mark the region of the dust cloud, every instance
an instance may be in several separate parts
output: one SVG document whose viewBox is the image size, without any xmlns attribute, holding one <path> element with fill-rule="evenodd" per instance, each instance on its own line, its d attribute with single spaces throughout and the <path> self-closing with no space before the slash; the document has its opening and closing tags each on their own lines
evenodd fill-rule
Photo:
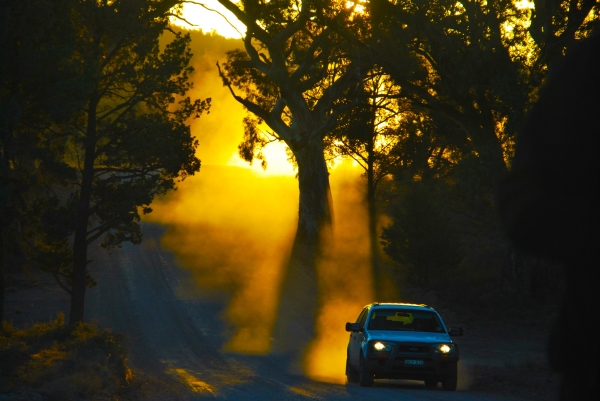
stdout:
<svg viewBox="0 0 600 401">
<path fill-rule="evenodd" d="M 243 136 L 241 120 L 246 113 L 222 85 L 215 66 L 216 60 L 225 61 L 225 51 L 242 46 L 241 41 L 193 31 L 192 42 L 195 87 L 191 97 L 212 98 L 211 112 L 193 123 L 192 132 L 199 140 L 198 156 L 202 161 L 201 172 L 178 184 L 179 189 L 153 204 L 154 212 L 143 219 L 169 227 L 162 238 L 163 246 L 173 252 L 179 264 L 190 271 L 204 297 L 226 297 L 228 304 L 223 318 L 232 331 L 225 347 L 227 351 L 257 354 L 269 353 L 282 284 L 291 251 L 298 217 L 298 185 L 292 168 L 286 161 L 282 146 L 266 153 L 269 168 L 264 173 L 257 165 L 251 168 L 237 157 L 237 147 Z M 344 329 L 345 322 L 355 320 L 362 307 L 373 300 L 367 213 L 365 203 L 365 184 L 360 175 L 362 170 L 348 161 L 331 169 L 331 181 L 335 218 L 332 243 L 319 260 L 317 268 L 320 297 L 316 334 L 304 359 L 304 371 L 310 378 L 343 383 L 347 334 Z"/>
<path fill-rule="evenodd" d="M 162 239 L 163 245 L 174 253 L 179 263 L 190 271 L 204 296 L 228 296 L 229 304 L 224 318 L 231 327 L 232 334 L 226 348 L 236 352 L 264 353 L 269 350 L 271 328 L 275 318 L 279 286 L 281 275 L 289 254 L 296 224 L 298 191 L 292 168 L 284 158 L 270 157 L 266 172 L 256 165 L 251 168 L 239 158 L 237 147 L 243 136 L 242 120 L 246 112 L 233 98 L 218 76 L 216 61 L 224 62 L 226 51 L 244 46 L 240 40 L 227 39 L 215 34 L 205 34 L 200 31 L 192 31 L 193 75 L 194 89 L 189 93 L 192 98 L 212 98 L 211 112 L 191 124 L 192 133 L 199 141 L 197 155 L 202 161 L 201 172 L 178 184 L 179 189 L 153 204 L 154 212 L 144 220 L 166 225 L 168 229 Z"/>
<path fill-rule="evenodd" d="M 286 265 L 295 231 L 297 191 L 294 177 L 282 176 L 261 176 L 251 170 L 232 166 L 205 166 L 200 174 L 181 183 L 178 191 L 156 204 L 149 220 L 169 226 L 162 239 L 163 245 L 174 253 L 179 263 L 190 271 L 201 290 L 207 296 L 224 294 L 230 298 L 225 318 L 232 327 L 233 334 L 227 346 L 227 350 L 252 353 L 264 353 L 269 350 L 271 331 L 275 317 L 283 268 Z"/>
<path fill-rule="evenodd" d="M 305 373 L 314 380 L 338 383 L 345 383 L 345 365 L 348 334 L 345 330 L 345 323 L 355 321 L 363 306 L 374 300 L 367 210 L 365 202 L 365 184 L 360 175 L 362 170 L 347 160 L 333 169 L 331 173 L 331 187 L 335 217 L 332 243 L 317 264 L 318 283 L 321 296 L 318 317 L 316 324 L 316 337 L 310 345 L 305 360 Z"/>
</svg>

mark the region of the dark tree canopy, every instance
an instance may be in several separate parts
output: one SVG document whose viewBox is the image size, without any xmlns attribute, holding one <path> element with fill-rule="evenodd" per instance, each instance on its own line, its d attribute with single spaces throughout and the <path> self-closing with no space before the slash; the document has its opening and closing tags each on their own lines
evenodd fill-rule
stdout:
<svg viewBox="0 0 600 401">
<path fill-rule="evenodd" d="M 597 194 L 599 190 L 597 152 L 600 139 L 600 127 L 598 120 L 600 101 L 600 35 L 595 35 L 567 51 L 566 59 L 556 65 L 529 117 L 523 134 L 519 140 L 513 165 L 499 192 L 499 209 L 507 234 L 521 252 L 560 262 L 564 267 L 566 289 L 561 299 L 560 311 L 550 337 L 549 359 L 553 369 L 562 374 L 561 400 L 592 400 L 597 398 L 600 375 L 594 362 L 600 355 L 596 348 L 587 356 L 567 351 L 571 345 L 585 341 L 590 333 L 578 323 L 588 318 L 589 312 L 600 306 L 600 294 L 597 287 L 597 255 L 596 248 L 600 215 L 597 205 Z"/>
<path fill-rule="evenodd" d="M 102 238 L 100 245 L 107 248 L 118 246 L 124 241 L 141 242 L 140 213 L 149 213 L 153 198 L 175 188 L 176 181 L 199 171 L 200 162 L 195 155 L 197 141 L 190 135 L 189 120 L 198 117 L 209 108 L 210 100 L 191 100 L 186 94 L 192 86 L 189 77 L 193 69 L 188 66 L 191 56 L 189 35 L 170 30 L 170 18 L 181 2 L 174 0 L 99 1 L 91 0 L 56 0 L 39 3 L 54 17 L 50 36 L 34 41 L 25 41 L 10 37 L 14 52 L 25 55 L 13 69 L 12 82 L 17 82 L 33 113 L 43 113 L 43 125 L 31 126 L 31 122 L 17 122 L 3 132 L 12 135 L 38 135 L 37 145 L 57 143 L 44 160 L 30 151 L 26 152 L 43 171 L 60 180 L 51 187 L 53 195 L 33 203 L 26 213 L 38 217 L 29 219 L 42 231 L 37 237 L 36 258 L 58 278 L 62 286 L 72 294 L 71 322 L 82 320 L 86 284 L 94 284 L 87 271 L 87 246 Z M 24 86 L 31 83 L 25 78 L 28 66 L 35 68 L 39 62 L 55 74 L 43 74 L 43 91 Z M 18 17 L 20 6 L 13 2 L 7 10 Z M 29 51 L 38 58 L 34 64 L 27 57 Z M 24 172 L 13 163 L 10 171 Z M 11 142 L 3 140 L 2 144 L 5 150 Z M 70 248 L 68 238 L 71 234 L 74 239 Z M 31 17 L 28 10 L 21 15 Z"/>
<path fill-rule="evenodd" d="M 399 263 L 404 272 L 404 276 L 408 281 L 421 285 L 428 285 L 433 278 L 440 277 L 447 277 L 453 269 L 457 267 L 462 258 L 461 245 L 456 231 L 440 206 L 439 189 L 431 186 L 426 186 L 421 183 L 415 183 L 405 188 L 404 193 L 398 207 L 394 211 L 394 224 L 384 229 L 382 237 L 385 251 L 395 262 Z"/>
</svg>

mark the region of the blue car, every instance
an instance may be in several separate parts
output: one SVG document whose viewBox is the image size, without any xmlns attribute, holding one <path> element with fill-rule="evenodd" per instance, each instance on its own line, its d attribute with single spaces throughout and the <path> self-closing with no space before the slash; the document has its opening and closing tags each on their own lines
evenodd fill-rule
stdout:
<svg viewBox="0 0 600 401">
<path fill-rule="evenodd" d="M 355 323 L 346 323 L 346 331 L 350 332 L 346 364 L 346 372 L 348 383 L 358 383 L 364 387 L 371 387 L 376 379 L 400 379 L 423 380 L 426 387 L 436 387 L 440 381 L 444 390 L 455 391 L 457 384 L 457 363 L 459 359 L 458 346 L 449 336 L 461 336 L 464 332 L 459 326 L 447 329 L 440 315 L 431 307 L 424 305 L 393 303 L 374 303 L 364 307 Z"/>
</svg>

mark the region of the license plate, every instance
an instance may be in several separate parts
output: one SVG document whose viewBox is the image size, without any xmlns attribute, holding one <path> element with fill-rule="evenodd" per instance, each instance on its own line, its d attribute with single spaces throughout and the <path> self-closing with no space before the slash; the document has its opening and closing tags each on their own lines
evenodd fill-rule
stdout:
<svg viewBox="0 0 600 401">
<path fill-rule="evenodd" d="M 403 362 L 407 365 L 424 365 L 424 361 L 420 360 L 406 360 Z"/>
</svg>

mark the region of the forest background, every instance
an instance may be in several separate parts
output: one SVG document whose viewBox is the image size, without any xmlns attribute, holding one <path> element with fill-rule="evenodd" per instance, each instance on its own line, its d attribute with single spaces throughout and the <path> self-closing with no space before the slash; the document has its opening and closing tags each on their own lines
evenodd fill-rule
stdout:
<svg viewBox="0 0 600 401">
<path fill-rule="evenodd" d="M 1 9 L 0 168 L 0 321 L 2 316 L 6 274 L 25 268 L 43 269 L 72 295 L 70 322 L 83 321 L 85 288 L 95 284 L 87 269 L 87 246 L 100 239 L 106 248 L 142 241 L 139 223 L 155 198 L 173 189 L 177 181 L 200 171 L 198 143 L 190 128 L 193 119 L 210 110 L 211 99 L 190 100 L 191 83 L 202 86 L 217 57 L 222 60 L 219 72 L 223 83 L 247 110 L 239 151 L 241 159 L 269 163 L 264 151 L 273 140 L 286 142 L 289 160 L 299 168 L 300 212 L 296 242 L 303 246 L 298 265 L 307 266 L 323 249 L 322 229 L 333 221 L 328 205 L 329 171 L 341 158 L 352 159 L 362 168 L 375 299 L 389 296 L 389 283 L 435 291 L 442 298 L 466 307 L 493 311 L 500 301 L 510 311 L 525 303 L 545 306 L 561 292 L 560 266 L 517 253 L 506 240 L 495 212 L 495 190 L 510 166 L 519 132 L 548 74 L 576 42 L 593 34 L 600 22 L 598 1 L 395 1 L 375 0 L 364 3 L 325 1 L 221 1 L 249 28 L 243 41 L 174 27 L 172 18 L 182 1 L 2 0 Z M 303 208 L 303 192 L 320 201 Z M 210 135 L 195 134 L 214 143 Z"/>
</svg>

